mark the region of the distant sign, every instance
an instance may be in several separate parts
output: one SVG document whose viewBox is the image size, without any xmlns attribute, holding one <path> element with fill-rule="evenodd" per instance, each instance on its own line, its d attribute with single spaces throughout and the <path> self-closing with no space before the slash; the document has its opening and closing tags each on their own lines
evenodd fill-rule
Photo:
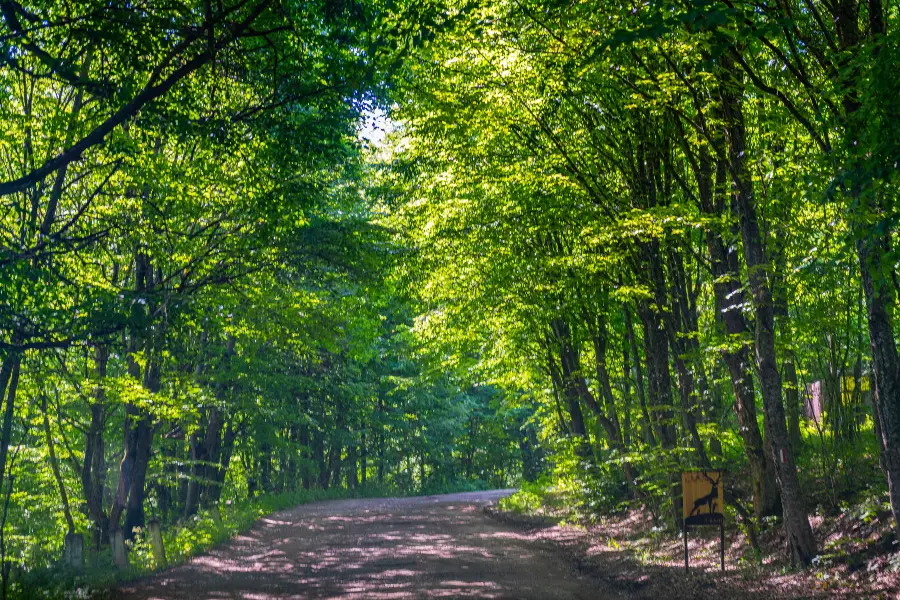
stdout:
<svg viewBox="0 0 900 600">
<path fill-rule="evenodd" d="M 723 498 L 722 471 L 694 471 L 682 473 L 683 503 L 683 516 L 685 526 L 723 525 L 724 521 L 723 510 Z"/>
</svg>

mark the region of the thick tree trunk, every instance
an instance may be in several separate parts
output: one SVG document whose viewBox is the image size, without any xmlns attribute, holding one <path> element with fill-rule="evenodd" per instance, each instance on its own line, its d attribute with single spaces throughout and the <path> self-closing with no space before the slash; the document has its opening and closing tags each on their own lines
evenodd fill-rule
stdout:
<svg viewBox="0 0 900 600">
<path fill-rule="evenodd" d="M 210 489 L 217 486 L 218 464 L 223 425 L 220 411 L 215 406 L 207 409 L 206 422 L 202 437 L 198 431 L 191 436 L 191 457 L 193 462 L 185 506 L 185 517 L 189 517 L 196 513 L 203 497 L 208 498 Z"/>
<path fill-rule="evenodd" d="M 759 429 L 750 354 L 748 348 L 749 329 L 742 313 L 745 299 L 741 286 L 737 252 L 727 250 L 720 231 L 709 229 L 706 233 L 707 248 L 711 261 L 717 321 L 723 325 L 729 343 L 720 352 L 728 370 L 735 399 L 734 411 L 738 421 L 740 434 L 751 473 L 754 512 L 757 522 L 761 522 L 763 516 L 780 513 L 780 499 L 775 473 L 775 467 L 772 454 L 765 451 L 764 441 Z M 711 160 L 707 152 L 701 148 L 699 172 L 701 207 L 704 213 L 711 215 L 724 214 L 728 209 L 725 203 L 726 166 L 720 161 L 717 171 L 716 193 L 712 188 Z"/>
<path fill-rule="evenodd" d="M 859 22 L 859 0 L 838 0 L 830 6 L 841 52 L 843 102 L 847 126 L 845 136 L 851 161 L 845 168 L 844 176 L 848 176 L 852 211 L 850 217 L 856 239 L 856 248 L 866 304 L 875 388 L 874 403 L 875 422 L 881 450 L 880 459 L 887 481 L 896 530 L 900 535 L 900 363 L 891 318 L 896 302 L 884 264 L 888 263 L 892 254 L 889 243 L 877 231 L 878 222 L 872 223 L 872 215 L 886 219 L 885 211 L 870 180 L 871 174 L 865 164 L 866 158 L 858 155 L 869 148 L 855 146 L 861 137 L 857 132 L 864 130 L 866 124 L 860 122 L 861 101 L 858 93 L 859 71 L 848 60 L 863 47 L 864 38 Z M 888 30 L 881 0 L 869 0 L 867 8 L 869 41 L 878 45 Z M 880 52 L 874 44 L 876 56 Z"/>
<path fill-rule="evenodd" d="M 145 414 L 136 422 L 134 434 L 134 446 L 133 474 L 131 480 L 130 491 L 128 495 L 123 526 L 126 539 L 133 539 L 135 528 L 143 528 L 145 524 L 144 506 L 146 487 L 146 476 L 151 453 L 152 435 L 152 430 L 149 418 Z"/>
<path fill-rule="evenodd" d="M 119 482 L 109 514 L 110 530 L 118 529 L 120 519 L 124 513 L 123 533 L 126 539 L 133 539 L 135 528 L 142 528 L 145 524 L 144 507 L 146 476 L 150 458 L 153 432 L 150 416 L 143 410 L 132 404 L 128 404 L 125 411 L 124 428 L 124 456 L 120 465 Z M 143 329 L 132 331 L 127 360 L 129 375 L 136 380 L 150 393 L 157 393 L 160 388 L 159 362 L 161 353 L 163 324 L 159 324 L 151 336 L 145 338 Z M 153 288 L 154 277 L 149 257 L 138 251 L 135 256 L 135 289 L 138 294 L 142 294 Z M 144 367 L 143 372 L 135 356 L 140 350 L 144 351 Z M 135 310 L 140 312 L 139 318 L 146 318 L 146 311 L 142 303 L 136 303 Z"/>
<path fill-rule="evenodd" d="M 900 367 L 890 314 L 894 301 L 889 286 L 880 273 L 871 248 L 875 245 L 871 240 L 859 239 L 857 247 L 865 295 L 875 383 L 875 396 L 874 409 L 878 426 L 881 465 L 887 479 L 895 527 L 900 533 Z M 881 248 L 875 257 L 879 257 L 884 252 Z"/>
<path fill-rule="evenodd" d="M 85 449 L 81 476 L 82 488 L 88 515 L 92 522 L 95 537 L 94 542 L 96 548 L 107 542 L 109 521 L 104 505 L 104 493 L 107 475 L 107 464 L 105 458 L 105 447 L 103 434 L 105 430 L 105 395 L 104 380 L 106 376 L 109 353 L 105 346 L 100 345 L 95 348 L 95 374 L 98 380 L 93 392 L 93 401 L 90 405 L 91 421 L 85 436 Z"/>
<path fill-rule="evenodd" d="M 770 284 L 770 264 L 763 244 L 758 222 L 753 188 L 746 164 L 746 134 L 740 100 L 741 81 L 733 66 L 726 59 L 721 66 L 724 74 L 731 77 L 723 82 L 721 96 L 731 173 L 740 223 L 740 228 L 756 320 L 755 343 L 756 359 L 765 409 L 764 420 L 766 434 L 773 447 L 776 475 L 781 491 L 785 532 L 791 549 L 792 560 L 807 566 L 816 554 L 816 548 L 797 474 L 796 466 L 787 428 L 775 344 L 774 307 Z"/>
<path fill-rule="evenodd" d="M 152 450 L 153 429 L 150 415 L 142 409 L 134 408 L 132 414 L 131 433 L 133 440 L 129 446 L 133 453 L 131 464 L 133 470 L 130 479 L 130 488 L 127 495 L 123 527 L 126 539 L 132 539 L 135 529 L 145 527 L 144 503 L 146 494 L 146 477 Z M 151 339 L 148 339 L 145 355 L 146 364 L 143 375 L 143 387 L 152 394 L 160 391 L 160 368 L 159 363 L 161 351 L 163 325 L 159 324 Z M 129 365 L 129 371 L 135 370 Z M 139 367 L 135 372 L 140 374 Z M 135 362 L 130 357 L 130 363 Z"/>
</svg>

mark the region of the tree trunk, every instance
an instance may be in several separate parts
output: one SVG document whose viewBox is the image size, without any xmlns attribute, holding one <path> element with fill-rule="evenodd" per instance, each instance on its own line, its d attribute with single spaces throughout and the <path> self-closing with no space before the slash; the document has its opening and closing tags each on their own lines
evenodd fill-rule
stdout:
<svg viewBox="0 0 900 600">
<path fill-rule="evenodd" d="M 348 447 L 348 455 L 346 463 L 348 482 L 348 487 L 351 491 L 355 491 L 359 486 L 358 478 L 357 447 L 355 442 Z"/>
<path fill-rule="evenodd" d="M 742 312 L 745 300 L 741 285 L 737 253 L 727 249 L 719 231 L 708 229 L 706 233 L 707 248 L 711 262 L 717 321 L 724 327 L 728 342 L 720 353 L 728 369 L 735 400 L 733 408 L 739 424 L 739 431 L 750 468 L 755 518 L 759 524 L 763 516 L 778 514 L 780 510 L 780 500 L 772 454 L 765 451 L 764 441 L 759 429 L 751 361 L 748 346 L 749 328 Z M 701 149 L 699 163 L 701 211 L 709 215 L 721 215 L 731 209 L 725 204 L 726 166 L 721 160 L 717 168 L 715 194 L 712 187 L 711 160 L 705 149 Z"/>
<path fill-rule="evenodd" d="M 257 462 L 259 475 L 259 488 L 262 493 L 266 493 L 272 490 L 271 474 L 272 468 L 272 455 L 271 446 L 267 441 L 263 441 L 259 448 L 259 454 L 257 458 Z"/>
<path fill-rule="evenodd" d="M 643 262 L 648 271 L 650 288 L 655 298 L 653 306 L 645 299 L 639 306 L 639 313 L 644 326 L 645 355 L 647 361 L 650 404 L 656 407 L 652 412 L 658 440 L 663 450 L 672 451 L 677 446 L 677 436 L 674 422 L 671 375 L 669 369 L 669 345 L 663 309 L 666 305 L 666 288 L 659 242 L 655 240 L 642 244 Z M 682 527 L 680 478 L 676 477 L 675 472 L 670 472 L 668 487 L 670 495 L 671 517 L 676 531 Z"/>
<path fill-rule="evenodd" d="M 105 394 L 104 381 L 106 376 L 109 353 L 105 346 L 99 345 L 95 349 L 95 369 L 97 381 L 93 394 L 93 401 L 90 405 L 91 421 L 85 436 L 85 450 L 81 475 L 82 487 L 89 517 L 93 523 L 94 533 L 94 544 L 97 548 L 108 541 L 109 520 L 104 506 L 104 490 L 106 485 L 107 471 L 104 440 L 105 422 Z"/>
<path fill-rule="evenodd" d="M 208 506 L 218 501 L 220 494 L 220 488 L 227 470 L 227 464 L 222 463 L 225 441 L 223 436 L 227 436 L 225 421 L 225 416 L 217 406 L 209 407 L 206 431 L 202 443 L 202 451 L 205 456 L 206 464 L 202 465 L 199 472 L 202 476 L 200 501 L 204 506 Z M 227 334 L 224 354 L 221 369 L 227 375 L 232 358 L 236 355 L 235 346 L 236 341 L 233 335 Z M 215 384 L 215 395 L 218 402 L 223 404 L 226 399 L 226 391 L 231 387 L 221 380 Z M 234 436 L 233 423 L 229 420 L 228 425 L 231 429 L 231 435 Z M 230 450 L 227 458 L 230 460 Z M 222 481 L 218 480 L 221 475 Z M 234 441 L 232 436 L 232 446 Z"/>
<path fill-rule="evenodd" d="M 380 393 L 378 399 L 378 415 L 377 424 L 379 428 L 376 439 L 377 455 L 377 481 L 379 486 L 382 486 L 384 482 L 385 464 L 385 442 L 384 429 L 382 423 L 382 418 L 384 411 L 384 400 Z"/>
<path fill-rule="evenodd" d="M 678 278 L 675 274 L 673 251 L 669 253 L 670 277 L 671 283 L 669 296 L 674 306 L 664 313 L 666 322 L 665 330 L 673 357 L 679 383 L 678 388 L 684 426 L 691 438 L 692 446 L 697 454 L 698 464 L 708 469 L 710 465 L 706 451 L 698 431 L 695 411 L 698 403 L 695 401 L 697 396 L 694 374 L 684 360 L 689 351 L 684 338 L 692 334 L 691 325 L 687 321 L 683 308 L 679 304 L 685 301 L 683 297 L 687 292 L 678 282 Z"/>
<path fill-rule="evenodd" d="M 367 482 L 368 458 L 368 450 L 366 442 L 366 435 L 363 431 L 361 438 L 360 452 L 361 458 L 360 470 L 361 478 L 360 484 L 362 489 L 365 490 Z"/>
<path fill-rule="evenodd" d="M 560 363 L 553 354 L 553 345 L 549 338 L 546 345 L 548 354 L 548 366 L 554 385 L 564 396 L 570 419 L 572 434 L 575 440 L 578 451 L 584 453 L 587 448 L 585 442 L 587 436 L 587 431 L 577 392 L 573 390 L 571 385 L 566 379 L 560 368 Z M 556 328 L 561 328 L 565 325 L 561 322 L 556 324 Z M 556 332 L 551 324 L 551 329 L 556 337 Z"/>
<path fill-rule="evenodd" d="M 292 424 L 288 431 L 289 443 L 285 449 L 286 458 L 285 471 L 285 489 L 292 491 L 299 490 L 298 483 L 299 472 L 298 461 L 300 454 L 298 447 L 298 441 L 299 433 L 297 424 Z"/>
<path fill-rule="evenodd" d="M 193 462 L 185 506 L 185 517 L 189 517 L 196 513 L 202 498 L 210 498 L 210 488 L 217 487 L 218 464 L 223 425 L 219 408 L 212 407 L 207 410 L 206 426 L 202 438 L 197 431 L 191 437 L 191 457 Z"/>
<path fill-rule="evenodd" d="M 816 554 L 816 547 L 806 510 L 787 429 L 775 346 L 774 309 L 770 283 L 770 265 L 762 240 L 757 217 L 753 186 L 746 165 L 746 134 L 740 99 L 742 82 L 733 65 L 724 59 L 721 65 L 723 74 L 730 79 L 723 81 L 721 95 L 731 173 L 740 223 L 740 228 L 756 320 L 755 343 L 756 359 L 764 403 L 764 421 L 767 438 L 772 442 L 777 479 L 781 490 L 785 533 L 791 549 L 792 560 L 807 566 Z"/>
<path fill-rule="evenodd" d="M 665 278 L 662 267 L 658 241 L 644 244 L 645 265 L 649 268 L 651 288 L 656 299 L 655 307 L 651 308 L 650 303 L 643 300 L 639 309 L 644 326 L 645 355 L 647 359 L 648 375 L 651 402 L 657 409 L 651 412 L 657 430 L 657 435 L 664 449 L 674 448 L 677 442 L 672 409 L 673 402 L 671 396 L 672 385 L 669 367 L 669 345 L 663 312 L 665 304 Z"/>
<path fill-rule="evenodd" d="M 657 446 L 658 444 L 654 431 L 652 421 L 648 409 L 646 395 L 644 385 L 644 378 L 642 366 L 631 315 L 631 311 L 627 305 L 623 305 L 623 311 L 626 328 L 626 333 L 631 353 L 634 358 L 634 380 L 641 409 L 644 431 L 644 439 L 653 446 Z"/>
<path fill-rule="evenodd" d="M 424 490 L 426 486 L 426 456 L 424 450 L 423 451 L 419 458 L 419 465 L 420 477 L 419 475 L 420 483 L 420 490 Z"/>
<path fill-rule="evenodd" d="M 134 446 L 133 474 L 128 495 L 123 526 L 126 539 L 133 539 L 135 529 L 145 527 L 144 503 L 146 488 L 146 475 L 151 452 L 152 432 L 149 416 L 142 416 L 135 425 L 134 438 Z"/>
<path fill-rule="evenodd" d="M 310 446 L 309 425 L 305 423 L 300 426 L 299 441 L 301 448 L 301 478 L 303 489 L 309 490 L 311 486 L 311 461 L 312 459 Z"/>
<path fill-rule="evenodd" d="M 318 466 L 318 486 L 323 489 L 328 489 L 330 479 L 324 447 L 323 433 L 317 432 L 313 437 L 313 451 L 316 462 Z"/>
<path fill-rule="evenodd" d="M 600 311 L 606 308 L 602 307 L 598 310 L 596 318 L 592 318 L 588 310 L 585 315 L 585 322 L 591 335 L 595 358 L 595 372 L 604 407 L 598 407 L 605 419 L 609 424 L 610 445 L 619 448 L 623 453 L 625 449 L 622 435 L 621 424 L 615 404 L 611 381 L 607 365 L 606 353 L 608 345 L 608 331 L 606 318 Z"/>
<path fill-rule="evenodd" d="M 784 381 L 784 394 L 788 423 L 789 437 L 795 456 L 799 456 L 801 449 L 800 417 L 802 408 L 800 398 L 797 373 L 792 345 L 792 330 L 790 325 L 788 293 L 785 275 L 787 266 L 782 244 L 778 243 L 773 252 L 774 267 L 773 286 L 775 309 L 775 317 L 782 340 L 781 346 L 783 347 L 782 370 Z"/>
<path fill-rule="evenodd" d="M 15 399 L 19 380 L 21 357 L 18 353 L 10 353 L 4 358 L 0 372 L 0 388 L 5 394 L 0 393 L 0 397 L 5 396 L 5 401 L 2 425 L 2 433 L 0 433 L 0 485 L 5 479 L 9 448 L 11 441 L 14 413 Z"/>
<path fill-rule="evenodd" d="M 44 429 L 51 469 L 58 487 L 63 508 L 64 514 L 68 529 L 67 533 L 72 536 L 75 532 L 75 526 L 70 507 L 68 495 L 66 491 L 65 484 L 60 469 L 55 450 L 51 426 L 48 415 L 47 408 L 47 399 L 46 395 L 42 390 L 41 397 L 42 402 L 41 405 Z"/>
<path fill-rule="evenodd" d="M 119 482 L 109 514 L 110 530 L 119 528 L 119 520 L 124 512 L 123 533 L 126 539 L 133 539 L 135 528 L 143 527 L 145 522 L 143 505 L 145 494 L 146 474 L 150 458 L 152 439 L 152 427 L 149 414 L 133 404 L 126 404 L 124 424 L 124 455 L 120 465 Z M 159 364 L 162 340 L 163 324 L 157 324 L 157 329 L 146 339 L 143 331 L 139 329 L 132 330 L 127 362 L 129 375 L 140 382 L 149 393 L 158 393 L 160 385 Z M 139 295 L 152 289 L 154 277 L 149 257 L 138 251 L 135 255 L 135 290 Z M 145 319 L 148 313 L 141 302 L 134 305 L 139 321 Z M 134 356 L 140 349 L 144 351 L 144 372 Z"/>
<path fill-rule="evenodd" d="M 874 405 L 879 432 L 880 456 L 881 466 L 886 476 L 896 530 L 900 531 L 900 365 L 890 317 L 890 309 L 894 303 L 894 299 L 872 256 L 872 240 L 859 239 L 857 246 L 865 296 L 875 384 Z M 875 256 L 879 256 L 885 251 L 881 250 Z"/>
<path fill-rule="evenodd" d="M 333 444 L 329 452 L 329 463 L 328 470 L 331 480 L 330 486 L 334 487 L 340 487 L 342 483 L 342 475 L 341 471 L 342 459 L 342 445 L 336 441 Z"/>
<path fill-rule="evenodd" d="M 187 486 L 187 491 L 184 503 L 184 518 L 186 519 L 196 514 L 199 505 L 201 468 L 198 461 L 205 460 L 203 445 L 200 440 L 199 433 L 195 431 L 191 435 L 189 441 L 189 449 L 191 461 L 191 466 Z"/>
<path fill-rule="evenodd" d="M 900 536 L 900 364 L 891 318 L 896 302 L 884 265 L 889 262 L 892 255 L 890 244 L 877 229 L 888 218 L 870 179 L 871 175 L 864 164 L 868 148 L 855 146 L 862 137 L 856 132 L 864 130 L 865 124 L 860 122 L 861 101 L 858 93 L 859 71 L 847 60 L 862 48 L 864 39 L 859 24 L 859 0 L 839 0 L 831 6 L 840 49 L 846 58 L 841 59 L 842 72 L 843 106 L 847 123 L 845 136 L 851 161 L 843 171 L 848 176 L 852 211 L 850 217 L 856 239 L 856 248 L 866 305 L 874 379 L 874 394 L 873 409 L 880 446 L 880 463 L 886 477 L 896 529 Z M 882 2 L 873 0 L 868 3 L 867 11 L 869 23 L 868 32 L 871 42 L 880 43 L 887 26 Z M 872 221 L 873 215 L 882 222 Z"/>
<path fill-rule="evenodd" d="M 223 489 L 233 454 L 236 440 L 238 435 L 238 428 L 235 428 L 234 419 L 230 419 L 226 425 L 222 440 L 220 455 L 218 461 L 218 465 L 215 469 L 215 485 L 210 485 L 209 496 L 209 504 L 214 505 L 218 503 Z"/>
<path fill-rule="evenodd" d="M 580 354 L 572 338 L 570 326 L 562 319 L 555 319 L 551 325 L 560 356 L 562 388 L 567 399 L 580 409 L 579 401 L 583 401 L 593 413 L 605 430 L 611 447 L 615 447 L 620 445 L 618 432 L 614 424 L 606 415 L 587 386 L 580 362 Z M 581 426 L 584 427 L 583 417 Z M 605 362 L 605 357 L 601 360 Z"/>
<path fill-rule="evenodd" d="M 623 338 L 622 354 L 623 362 L 623 386 L 624 408 L 623 441 L 627 449 L 631 447 L 631 431 L 632 427 L 631 420 L 631 388 L 630 384 L 631 372 L 631 366 L 628 342 L 627 338 Z"/>
</svg>

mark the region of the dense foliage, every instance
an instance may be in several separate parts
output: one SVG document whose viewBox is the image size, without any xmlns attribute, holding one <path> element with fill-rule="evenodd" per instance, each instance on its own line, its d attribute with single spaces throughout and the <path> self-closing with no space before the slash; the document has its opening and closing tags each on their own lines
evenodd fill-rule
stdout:
<svg viewBox="0 0 900 600">
<path fill-rule="evenodd" d="M 2 417 L 0 432 L 0 557 L 3 596 L 53 584 L 67 534 L 83 535 L 91 572 L 111 572 L 117 535 L 125 538 L 134 569 L 152 565 L 146 532 L 151 520 L 161 521 L 172 561 L 209 544 L 266 509 L 328 494 L 412 493 L 509 484 L 522 472 L 520 440 L 527 409 L 502 408 L 500 393 L 489 386 L 478 387 L 431 366 L 412 330 L 415 305 L 395 271 L 406 245 L 384 226 L 360 131 L 366 114 L 384 101 L 389 72 L 420 39 L 425 16 L 405 4 L 243 1 L 228 3 L 2 2 L 0 80 L 0 334 Z"/>
<path fill-rule="evenodd" d="M 896 84 L 898 7 L 881 1 L 677 1 L 574 3 L 503 0 L 449 6 L 446 27 L 406 63 L 395 89 L 393 177 L 398 194 L 391 214 L 420 251 L 407 265 L 421 280 L 418 292 L 426 311 L 417 326 L 449 366 L 536 402 L 541 443 L 552 452 L 550 484 L 591 512 L 614 510 L 632 501 L 649 505 L 661 521 L 680 526 L 680 470 L 715 467 L 728 470 L 726 500 L 752 534 L 766 515 L 780 515 L 793 561 L 806 565 L 818 553 L 807 516 L 819 506 L 835 508 L 855 495 L 888 489 L 895 520 L 900 516 L 900 375 L 893 318 L 897 289 L 896 215 L 899 99 Z"/>
<path fill-rule="evenodd" d="M 900 129 L 898 5 L 875 0 L 568 2 L 480 0 L 464 3 L 382 1 L 74 2 L 0 0 L 0 472 L 2 593 L 31 586 L 60 560 L 65 533 L 86 535 L 90 564 L 104 569 L 118 534 L 129 540 L 133 561 L 149 561 L 145 525 L 157 519 L 182 555 L 223 535 L 220 508 L 243 524 L 264 505 L 328 494 L 420 493 L 539 480 L 588 513 L 601 513 L 639 502 L 672 527 L 680 526 L 680 471 L 695 467 L 727 470 L 726 502 L 752 538 L 767 516 L 779 515 L 793 560 L 806 565 L 817 554 L 809 511 L 887 489 L 895 519 L 900 518 L 900 360 L 893 320 L 898 291 L 896 213 Z M 389 134 L 372 142 L 359 134 L 372 120 Z"/>
</svg>

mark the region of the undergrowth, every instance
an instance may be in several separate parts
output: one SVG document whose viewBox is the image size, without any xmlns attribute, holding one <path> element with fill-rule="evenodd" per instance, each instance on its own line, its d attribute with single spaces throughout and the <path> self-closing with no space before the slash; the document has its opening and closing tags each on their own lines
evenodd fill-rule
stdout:
<svg viewBox="0 0 900 600">
<path fill-rule="evenodd" d="M 122 570 L 115 568 L 110 550 L 106 547 L 100 551 L 85 551 L 85 569 L 78 571 L 58 565 L 46 568 L 17 571 L 10 587 L 10 598 L 14 600 L 46 600 L 50 599 L 77 600 L 105 600 L 113 597 L 112 590 L 114 586 L 151 574 L 163 567 L 155 563 L 147 531 L 140 530 L 133 541 L 126 542 L 130 564 L 129 568 Z M 202 510 L 192 517 L 162 531 L 168 567 L 177 566 L 242 532 L 249 530 L 258 519 L 273 513 L 311 502 L 352 497 L 349 491 L 341 488 L 328 490 L 303 490 L 278 494 L 271 494 L 237 502 L 224 502 L 218 507 L 219 518 L 210 510 Z M 486 482 L 478 480 L 463 482 L 446 482 L 427 486 L 411 494 L 403 494 L 390 487 L 372 485 L 363 490 L 357 490 L 352 496 L 372 498 L 405 495 L 418 496 L 483 490 L 489 488 Z"/>
<path fill-rule="evenodd" d="M 10 587 L 10 597 L 16 600 L 106 598 L 111 597 L 111 589 L 115 584 L 125 582 L 153 572 L 162 566 L 155 563 L 146 531 L 139 531 L 134 540 L 127 543 L 130 567 L 121 571 L 114 566 L 109 548 L 98 551 L 86 551 L 84 570 L 78 571 L 60 566 L 18 572 Z M 348 492 L 343 489 L 309 490 L 267 495 L 239 502 L 225 502 L 219 508 L 220 519 L 215 518 L 212 510 L 204 510 L 177 525 L 163 530 L 163 536 L 168 566 L 178 565 L 241 532 L 248 530 L 256 520 L 274 512 L 315 501 L 348 497 Z"/>
</svg>

